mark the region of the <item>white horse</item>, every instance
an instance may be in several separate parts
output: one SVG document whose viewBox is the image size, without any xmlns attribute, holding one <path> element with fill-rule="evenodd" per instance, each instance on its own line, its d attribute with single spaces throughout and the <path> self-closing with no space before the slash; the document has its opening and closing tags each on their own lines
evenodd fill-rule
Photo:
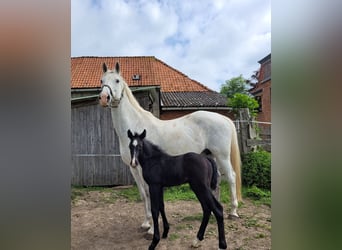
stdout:
<svg viewBox="0 0 342 250">
<path fill-rule="evenodd" d="M 113 124 L 116 132 L 119 138 L 120 148 L 120 152 L 123 162 L 128 166 L 130 166 L 129 138 L 127 136 L 127 129 L 136 132 L 141 132 L 145 129 L 149 131 L 147 139 L 160 147 L 169 154 L 174 155 L 183 154 L 187 152 L 194 152 L 199 153 L 208 152 L 215 158 L 220 172 L 229 182 L 231 197 L 231 205 L 230 218 L 239 217 L 237 211 L 238 203 L 241 199 L 240 153 L 238 145 L 236 131 L 234 123 L 228 118 L 224 116 L 213 112 L 199 111 L 190 114 L 176 119 L 164 121 L 157 118 L 141 107 L 133 95 L 127 84 L 121 75 L 118 62 L 113 70 L 108 69 L 104 62 L 103 67 L 104 73 L 101 80 L 102 89 L 99 98 L 100 105 L 111 108 Z M 145 206 L 145 219 L 141 227 L 145 229 L 151 229 L 147 232 L 153 235 L 153 228 L 150 224 L 151 218 L 151 212 L 149 190 L 148 186 L 143 179 L 141 167 L 134 168 L 130 167 L 130 171 L 134 177 Z"/>
</svg>

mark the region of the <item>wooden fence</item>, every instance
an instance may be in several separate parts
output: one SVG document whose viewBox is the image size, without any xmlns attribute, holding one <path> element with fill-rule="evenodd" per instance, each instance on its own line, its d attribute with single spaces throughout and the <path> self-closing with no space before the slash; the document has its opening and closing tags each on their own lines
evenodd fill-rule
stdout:
<svg viewBox="0 0 342 250">
<path fill-rule="evenodd" d="M 248 109 L 240 109 L 239 113 L 237 117 L 238 117 L 234 122 L 237 130 L 240 150 L 241 154 L 247 153 L 254 150 L 258 147 L 260 147 L 267 151 L 271 152 L 271 123 L 267 122 L 259 122 L 254 120 L 250 117 Z"/>
<path fill-rule="evenodd" d="M 96 104 L 90 105 L 85 105 L 73 107 L 71 112 L 72 148 L 72 179 L 71 181 L 73 185 L 88 186 L 99 186 L 124 185 L 133 184 L 134 180 L 130 172 L 129 167 L 125 165 L 121 159 L 119 149 L 119 141 L 113 126 L 110 109 L 106 109 Z"/>
</svg>

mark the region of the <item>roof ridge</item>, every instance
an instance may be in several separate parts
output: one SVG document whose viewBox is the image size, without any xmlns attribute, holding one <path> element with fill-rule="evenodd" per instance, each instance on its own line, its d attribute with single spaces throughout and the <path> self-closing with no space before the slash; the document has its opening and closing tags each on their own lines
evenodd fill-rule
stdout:
<svg viewBox="0 0 342 250">
<path fill-rule="evenodd" d="M 89 58 L 155 58 L 155 56 L 74 56 L 76 57 L 71 57 L 71 59 Z"/>
</svg>

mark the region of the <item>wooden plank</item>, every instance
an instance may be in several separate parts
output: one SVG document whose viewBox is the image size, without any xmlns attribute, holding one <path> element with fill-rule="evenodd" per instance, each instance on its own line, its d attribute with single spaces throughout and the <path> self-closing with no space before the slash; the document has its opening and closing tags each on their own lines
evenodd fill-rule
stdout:
<svg viewBox="0 0 342 250">
<path fill-rule="evenodd" d="M 247 146 L 251 146 L 264 145 L 271 144 L 271 140 L 269 139 L 262 140 L 254 139 L 247 139 Z"/>
</svg>

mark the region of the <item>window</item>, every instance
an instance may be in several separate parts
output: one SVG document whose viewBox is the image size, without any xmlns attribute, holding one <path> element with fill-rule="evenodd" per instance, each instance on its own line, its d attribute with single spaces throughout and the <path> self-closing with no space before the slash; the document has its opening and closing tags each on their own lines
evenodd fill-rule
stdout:
<svg viewBox="0 0 342 250">
<path fill-rule="evenodd" d="M 255 100 L 258 102 L 259 106 L 257 110 L 258 112 L 262 112 L 262 97 L 260 94 L 259 96 L 255 96 Z"/>
</svg>

